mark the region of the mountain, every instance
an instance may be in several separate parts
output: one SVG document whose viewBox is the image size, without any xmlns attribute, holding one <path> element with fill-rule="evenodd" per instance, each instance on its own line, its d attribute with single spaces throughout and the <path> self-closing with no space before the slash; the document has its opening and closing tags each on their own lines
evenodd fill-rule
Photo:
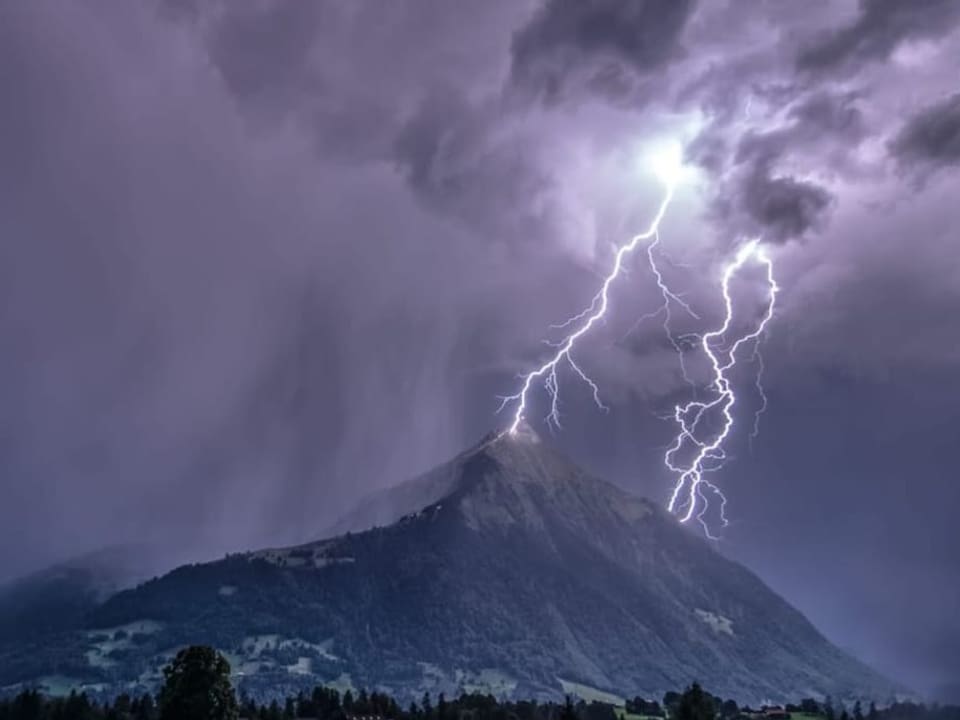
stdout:
<svg viewBox="0 0 960 720">
<path fill-rule="evenodd" d="M 425 692 L 489 691 L 499 695 L 557 697 L 566 692 L 597 696 L 655 696 L 697 680 L 713 692 L 751 702 L 823 695 L 889 698 L 898 688 L 831 644 L 800 614 L 743 567 L 721 556 L 659 507 L 590 476 L 529 431 L 519 436 L 491 437 L 411 485 L 436 489 L 438 496 L 391 524 L 304 545 L 235 555 L 216 562 L 186 566 L 108 599 L 85 617 L 84 626 L 30 643 L 0 645 L 0 686 L 25 682 L 136 690 L 157 681 L 161 665 L 184 643 L 209 643 L 227 652 L 241 686 L 253 695 L 286 692 L 318 683 L 383 689 L 405 698 Z"/>
<path fill-rule="evenodd" d="M 335 537 L 350 532 L 356 532 L 391 524 L 406 515 L 411 514 L 450 494 L 462 477 L 462 464 L 477 450 L 474 448 L 466 451 L 426 473 L 383 490 L 373 492 L 360 499 L 355 505 L 321 533 L 321 537 Z M 496 436 L 490 435 L 482 441 L 481 446 Z"/>
<path fill-rule="evenodd" d="M 124 589 L 131 588 L 160 571 L 170 569 L 171 565 L 165 565 L 158 558 L 159 549 L 145 545 L 129 544 L 108 547 L 70 559 L 0 586 L 0 641 L 75 627 L 87 614 L 112 595 Z"/>
</svg>

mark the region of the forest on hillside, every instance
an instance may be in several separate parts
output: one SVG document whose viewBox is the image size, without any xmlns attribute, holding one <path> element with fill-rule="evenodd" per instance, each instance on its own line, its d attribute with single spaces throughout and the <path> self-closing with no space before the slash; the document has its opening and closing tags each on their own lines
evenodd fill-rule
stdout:
<svg viewBox="0 0 960 720">
<path fill-rule="evenodd" d="M 634 697 L 621 706 L 567 696 L 564 702 L 539 702 L 532 700 L 501 700 L 489 694 L 465 693 L 450 699 L 441 694 L 434 698 L 426 692 L 419 701 L 402 706 L 395 698 L 381 692 L 361 690 L 355 693 L 322 686 L 265 704 L 235 692 L 230 680 L 230 665 L 221 653 L 207 646 L 193 646 L 182 650 L 164 670 L 164 682 L 156 696 L 148 693 L 133 697 L 123 693 L 108 701 L 73 692 L 65 697 L 50 697 L 32 688 L 0 700 L 0 720 L 239 720 L 467 720 L 697 720 L 960 720 L 960 707 L 900 702 L 881 708 L 870 702 L 865 709 L 860 701 L 847 705 L 828 699 L 821 701 L 810 698 L 793 705 L 754 708 L 715 696 L 695 682 L 684 690 L 667 692 L 661 699 Z"/>
</svg>

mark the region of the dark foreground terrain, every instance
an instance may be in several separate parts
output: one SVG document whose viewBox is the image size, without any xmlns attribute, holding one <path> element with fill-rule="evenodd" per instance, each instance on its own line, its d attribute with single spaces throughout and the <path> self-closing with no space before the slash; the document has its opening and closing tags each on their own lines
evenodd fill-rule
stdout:
<svg viewBox="0 0 960 720">
<path fill-rule="evenodd" d="M 238 720 L 293 720 L 297 718 L 316 720 L 960 720 L 960 707 L 899 703 L 884 707 L 856 702 L 848 707 L 829 699 L 819 702 L 808 697 L 797 704 L 754 708 L 710 694 L 695 683 L 682 692 L 667 692 L 661 700 L 633 697 L 621 706 L 567 695 L 564 701 L 506 700 L 479 693 L 464 694 L 452 699 L 425 693 L 420 700 L 402 706 L 395 698 L 380 692 L 341 692 L 324 686 L 265 703 L 243 696 L 237 697 L 229 681 L 230 665 L 211 648 L 192 647 L 183 651 L 165 670 L 165 682 L 156 696 L 149 694 L 133 697 L 125 693 L 109 701 L 97 702 L 84 693 L 71 693 L 68 697 L 50 698 L 35 690 L 24 690 L 14 697 L 0 700 L 0 720 Z M 185 654 L 199 651 L 214 664 L 175 672 L 171 670 Z"/>
<path fill-rule="evenodd" d="M 58 694 L 72 689 L 136 695 L 156 691 L 163 668 L 183 645 L 199 642 L 220 649 L 230 661 L 239 690 L 255 698 L 281 697 L 322 685 L 345 692 L 372 687 L 408 702 L 424 695 L 486 693 L 499 697 L 557 700 L 569 693 L 618 705 L 634 693 L 653 698 L 697 680 L 721 695 L 752 703 L 797 701 L 802 697 L 869 698 L 892 703 L 903 690 L 830 643 L 804 617 L 748 570 L 722 556 L 656 505 L 590 476 L 530 432 L 518 437 L 489 438 L 437 469 L 400 487 L 411 511 L 374 527 L 306 545 L 234 555 L 219 561 L 181 567 L 159 578 L 103 597 L 87 593 L 88 606 L 74 606 L 55 622 L 0 619 L 0 687 L 11 693 L 31 686 Z"/>
</svg>

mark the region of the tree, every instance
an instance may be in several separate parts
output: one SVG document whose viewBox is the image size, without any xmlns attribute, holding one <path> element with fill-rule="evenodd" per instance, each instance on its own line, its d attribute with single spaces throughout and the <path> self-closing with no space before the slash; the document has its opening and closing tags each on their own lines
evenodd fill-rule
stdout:
<svg viewBox="0 0 960 720">
<path fill-rule="evenodd" d="M 164 683 L 159 693 L 160 720 L 237 720 L 239 713 L 236 698 L 230 682 L 230 666 L 227 660 L 213 648 L 205 646 L 191 646 L 180 651 L 171 663 L 164 668 Z"/>
<path fill-rule="evenodd" d="M 559 715 L 559 720 L 578 720 L 577 713 L 571 695 L 567 694 L 565 698 L 565 703 Z"/>
<path fill-rule="evenodd" d="M 12 704 L 10 717 L 17 718 L 22 718 L 25 720 L 38 720 L 43 716 L 44 706 L 44 702 L 42 697 L 38 691 L 34 690 L 25 690 L 15 697 Z"/>
<path fill-rule="evenodd" d="M 156 720 L 157 715 L 153 697 L 149 694 L 144 694 L 139 700 L 133 710 L 133 715 L 136 720 Z"/>
<path fill-rule="evenodd" d="M 675 691 L 668 691 L 664 694 L 663 701 L 663 706 L 672 712 L 680 701 L 681 695 Z"/>
<path fill-rule="evenodd" d="M 273 699 L 266 708 L 265 717 L 269 720 L 283 720 L 283 714 L 276 699 Z"/>
<path fill-rule="evenodd" d="M 646 706 L 642 714 L 655 717 L 666 717 L 666 713 L 664 710 L 656 700 L 651 700 Z"/>
<path fill-rule="evenodd" d="M 702 689 L 698 683 L 694 682 L 681 696 L 671 717 L 675 720 L 714 720 L 716 714 L 714 701 L 711 696 Z"/>
<path fill-rule="evenodd" d="M 732 699 L 727 699 L 720 706 L 720 715 L 727 718 L 734 718 L 740 713 L 740 709 L 737 703 Z"/>
<path fill-rule="evenodd" d="M 827 720 L 835 720 L 836 715 L 831 696 L 827 696 L 824 705 L 824 714 Z"/>
<path fill-rule="evenodd" d="M 64 715 L 68 718 L 79 720 L 87 720 L 93 717 L 93 709 L 87 695 L 83 693 L 78 694 L 72 690 L 64 705 Z"/>
<path fill-rule="evenodd" d="M 613 705 L 594 701 L 586 705 L 582 714 L 582 720 L 617 720 L 617 716 Z"/>
<path fill-rule="evenodd" d="M 820 707 L 818 702 L 812 698 L 805 698 L 801 700 L 800 707 L 800 711 L 805 714 L 820 714 Z"/>
<path fill-rule="evenodd" d="M 126 693 L 122 693 L 115 699 L 113 708 L 120 717 L 128 718 L 132 714 L 132 708 L 133 704 L 130 696 Z"/>
</svg>

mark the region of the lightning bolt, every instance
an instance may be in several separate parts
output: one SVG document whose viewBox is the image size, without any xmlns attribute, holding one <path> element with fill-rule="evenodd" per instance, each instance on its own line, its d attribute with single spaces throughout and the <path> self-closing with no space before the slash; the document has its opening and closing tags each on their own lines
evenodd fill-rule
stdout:
<svg viewBox="0 0 960 720">
<path fill-rule="evenodd" d="M 757 365 L 757 371 L 755 377 L 755 388 L 761 400 L 759 407 L 755 410 L 753 428 L 749 437 L 750 448 L 752 453 L 753 446 L 753 442 L 759 435 L 761 418 L 767 409 L 769 404 L 763 383 L 763 375 L 765 371 L 765 365 L 763 356 L 760 350 L 760 344 L 759 339 L 754 346 L 752 361 Z"/>
<path fill-rule="evenodd" d="M 698 321 L 702 318 L 676 293 L 669 289 L 665 281 L 656 259 L 655 251 L 660 249 L 660 237 L 658 231 L 653 242 L 648 245 L 647 250 L 648 263 L 662 297 L 662 306 L 653 314 L 663 314 L 663 331 L 677 354 L 682 376 L 687 383 L 696 393 L 696 385 L 688 373 L 683 348 L 680 343 L 680 339 L 674 335 L 672 327 L 672 319 L 671 301 L 681 307 L 689 315 Z M 641 317 L 641 321 L 651 314 Z"/>
<path fill-rule="evenodd" d="M 673 305 L 678 306 L 696 320 L 702 319 L 685 300 L 666 283 L 657 261 L 658 254 L 663 254 L 660 243 L 659 228 L 673 198 L 676 180 L 665 182 L 665 195 L 647 230 L 634 236 L 616 250 L 612 267 L 588 306 L 581 312 L 551 328 L 571 330 L 559 343 L 546 342 L 555 352 L 541 365 L 521 377 L 520 389 L 512 395 L 500 396 L 499 412 L 512 403 L 517 405 L 505 434 L 515 435 L 525 419 L 529 396 L 537 384 L 542 384 L 550 400 L 546 421 L 549 426 L 560 429 L 559 388 L 558 370 L 566 364 L 590 389 L 595 403 L 602 411 L 608 409 L 601 400 L 598 386 L 575 361 L 572 354 L 577 344 L 608 313 L 610 288 L 623 271 L 625 259 L 646 241 L 646 258 L 662 298 L 662 305 L 639 319 L 634 328 L 646 319 L 662 316 L 664 331 L 678 355 L 683 377 L 694 391 L 694 400 L 675 407 L 671 417 L 678 427 L 678 434 L 665 453 L 664 464 L 677 478 L 667 506 L 683 523 L 696 517 L 707 536 L 713 539 L 705 515 L 709 507 L 707 491 L 720 499 L 719 513 L 722 523 L 726 525 L 726 498 L 715 484 L 704 478 L 705 474 L 718 470 L 727 458 L 724 445 L 734 426 L 733 408 L 738 400 L 729 374 L 736 364 L 738 350 L 753 341 L 753 360 L 762 365 L 759 342 L 774 314 L 776 296 L 780 289 L 775 280 L 772 262 L 756 239 L 746 243 L 723 269 L 721 284 L 724 313 L 722 324 L 712 331 L 688 337 L 696 338 L 711 367 L 711 381 L 708 388 L 713 396 L 709 401 L 696 399 L 696 384 L 687 371 L 683 345 L 672 329 Z M 750 261 L 765 268 L 768 299 L 764 313 L 754 327 L 729 341 L 727 337 L 735 319 L 730 287 L 733 279 Z M 755 385 L 764 401 L 754 420 L 754 436 L 759 426 L 759 418 L 767 404 L 758 372 Z M 694 448 L 685 462 L 679 459 L 680 453 L 689 447 Z M 712 417 L 718 414 L 720 419 L 709 427 Z"/>
<path fill-rule="evenodd" d="M 609 289 L 621 273 L 625 258 L 635 250 L 641 243 L 657 236 L 659 227 L 674 195 L 675 183 L 668 183 L 664 197 L 647 231 L 634 236 L 617 250 L 612 268 L 604 279 L 600 289 L 585 310 L 554 327 L 559 328 L 575 327 L 561 342 L 555 344 L 555 353 L 539 367 L 522 377 L 522 383 L 519 391 L 513 395 L 501 396 L 501 403 L 497 411 L 501 411 L 510 403 L 517 402 L 512 421 L 506 432 L 515 435 L 526 415 L 528 396 L 536 380 L 541 381 L 550 398 L 550 409 L 546 417 L 547 424 L 560 428 L 558 368 L 564 363 L 570 366 L 574 371 L 591 389 L 595 403 L 602 409 L 607 410 L 600 399 L 598 386 L 573 360 L 572 351 L 579 340 L 591 330 L 606 314 L 609 304 Z"/>
<path fill-rule="evenodd" d="M 723 525 L 727 524 L 725 512 L 726 498 L 717 486 L 704 478 L 705 473 L 719 469 L 726 457 L 723 447 L 734 426 L 733 409 L 738 400 L 728 372 L 736 365 L 738 350 L 746 343 L 754 342 L 754 352 L 774 313 L 779 286 L 775 280 L 772 261 L 756 239 L 741 246 L 734 259 L 723 269 L 721 285 L 725 313 L 722 324 L 716 329 L 702 335 L 700 345 L 711 366 L 713 399 L 708 402 L 694 400 L 675 407 L 674 418 L 679 430 L 676 440 L 667 450 L 664 457 L 665 466 L 678 476 L 668 504 L 668 511 L 677 513 L 682 523 L 694 517 L 701 523 L 707 536 L 713 538 L 704 516 L 709 506 L 704 487 L 720 499 L 720 515 Z M 735 275 L 750 261 L 760 264 L 765 270 L 768 298 L 765 311 L 753 328 L 730 342 L 725 339 L 733 323 L 734 310 L 729 286 Z M 711 432 L 699 433 L 700 426 L 705 416 L 719 413 L 719 428 Z M 679 462 L 676 455 L 688 444 L 695 448 L 687 462 Z M 757 386 L 763 399 L 763 406 L 755 417 L 754 430 L 757 426 L 759 414 L 767 404 L 758 375 Z"/>
</svg>

